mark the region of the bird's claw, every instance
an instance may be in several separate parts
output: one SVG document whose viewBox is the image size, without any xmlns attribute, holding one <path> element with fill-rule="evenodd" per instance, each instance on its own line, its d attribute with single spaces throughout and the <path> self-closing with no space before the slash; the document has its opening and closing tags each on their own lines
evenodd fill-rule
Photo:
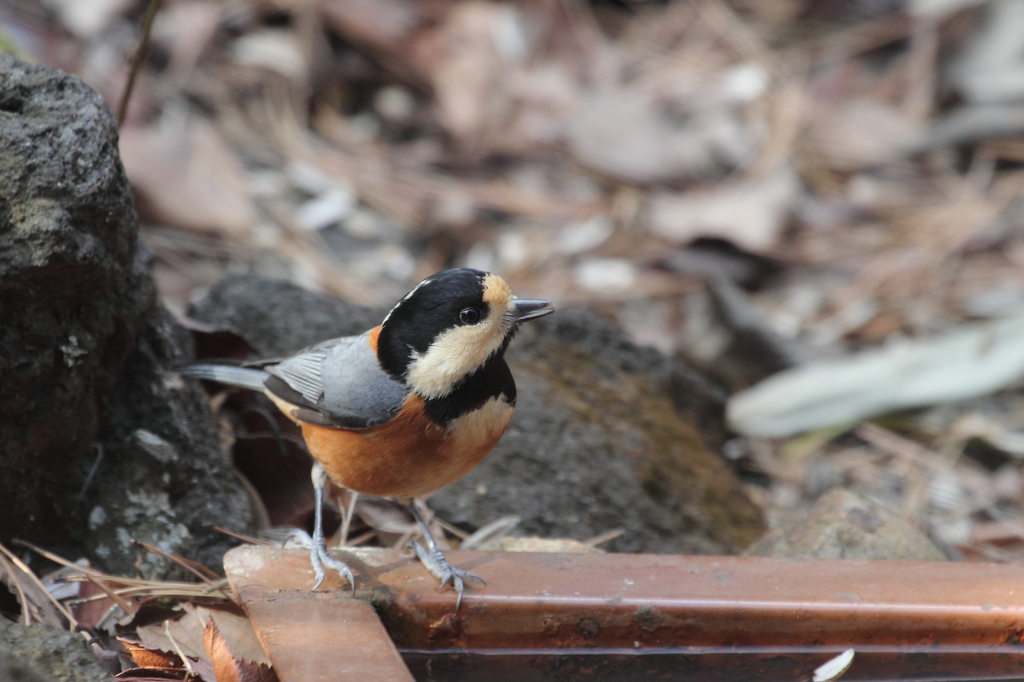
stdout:
<svg viewBox="0 0 1024 682">
<path fill-rule="evenodd" d="M 310 558 L 316 580 L 314 585 L 310 590 L 313 591 L 319 587 L 325 578 L 325 572 L 323 566 L 326 566 L 348 580 L 353 596 L 355 592 L 355 579 L 350 569 L 345 563 L 331 557 L 325 546 L 314 546 L 311 550 Z"/>
<path fill-rule="evenodd" d="M 464 583 L 474 580 L 486 585 L 485 580 L 470 572 L 455 568 L 449 563 L 440 550 L 430 552 L 419 543 L 411 540 L 407 542 L 407 547 L 413 548 L 416 554 L 427 570 L 441 581 L 439 591 L 450 583 L 457 596 L 456 610 L 460 606 L 464 590 Z"/>
<path fill-rule="evenodd" d="M 353 574 L 346 564 L 330 556 L 326 546 L 326 541 L 322 538 L 313 538 L 303 531 L 294 529 L 289 535 L 288 541 L 295 541 L 303 546 L 310 548 L 310 561 L 316 581 L 310 591 L 315 591 L 322 583 L 326 576 L 324 565 L 335 571 L 340 575 L 348 580 L 351 589 L 354 595 L 355 589 L 355 582 Z"/>
</svg>

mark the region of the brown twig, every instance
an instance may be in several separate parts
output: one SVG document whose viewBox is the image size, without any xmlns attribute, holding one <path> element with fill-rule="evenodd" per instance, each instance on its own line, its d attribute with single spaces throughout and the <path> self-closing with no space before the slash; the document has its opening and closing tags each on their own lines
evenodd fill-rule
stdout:
<svg viewBox="0 0 1024 682">
<path fill-rule="evenodd" d="M 216 525 L 208 525 L 210 529 L 241 541 L 248 544 L 261 545 L 275 545 L 272 542 L 252 536 L 238 533 L 221 527 Z"/>
<path fill-rule="evenodd" d="M 79 624 L 72 614 L 59 600 L 55 599 L 43 583 L 26 564 L 13 553 L 0 543 L 0 553 L 2 553 L 30 579 L 40 589 L 44 592 L 47 597 L 64 617 L 66 618 L 73 628 Z M 22 541 L 14 540 L 14 543 L 23 545 L 35 550 L 36 548 Z M 73 566 L 75 564 L 64 564 Z"/>
<path fill-rule="evenodd" d="M 583 541 L 583 544 L 589 547 L 596 547 L 602 544 L 612 541 L 627 532 L 625 528 L 619 527 L 597 535 L 587 540 Z"/>
<path fill-rule="evenodd" d="M 99 589 L 119 607 L 124 613 L 127 616 L 133 615 L 136 610 L 122 596 L 118 594 L 107 585 L 92 575 L 84 574 L 85 578 Z"/>
<path fill-rule="evenodd" d="M 118 111 L 118 126 L 123 125 L 126 116 L 128 104 L 137 76 L 148 50 L 152 26 L 161 4 L 161 0 L 150 0 L 143 22 L 141 37 L 133 58 L 128 80 L 121 98 Z"/>
<path fill-rule="evenodd" d="M 171 561 L 193 574 L 203 582 L 209 584 L 213 581 L 221 579 L 220 577 L 204 566 L 198 563 L 164 551 L 142 542 L 132 540 L 132 544 L 140 547 L 145 551 L 167 559 Z"/>
<path fill-rule="evenodd" d="M 229 600 L 234 602 L 234 596 L 221 580 L 215 583 L 180 583 L 113 576 L 91 568 L 80 566 L 23 540 L 14 540 L 15 544 L 26 547 L 48 559 L 63 566 L 71 567 L 83 574 L 82 576 L 72 576 L 66 579 L 70 581 L 79 580 L 84 581 L 93 578 L 114 585 L 127 586 L 113 591 L 120 596 L 138 596 L 143 595 L 187 598 L 193 596 L 207 596 L 216 590 Z M 84 603 L 102 598 L 99 594 L 92 598 L 81 599 L 78 603 Z M 4 549 L 0 544 L 0 552 Z"/>
<path fill-rule="evenodd" d="M 0 555 L 0 563 L 7 572 L 17 593 L 17 597 L 22 608 L 24 625 L 31 625 L 31 614 L 26 596 L 20 580 L 16 574 L 15 569 L 1 553 Z"/>
</svg>

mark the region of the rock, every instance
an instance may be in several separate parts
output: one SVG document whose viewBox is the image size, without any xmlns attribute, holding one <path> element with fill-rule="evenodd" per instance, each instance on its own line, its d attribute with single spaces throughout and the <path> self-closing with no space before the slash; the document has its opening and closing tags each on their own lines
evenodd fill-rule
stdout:
<svg viewBox="0 0 1024 682">
<path fill-rule="evenodd" d="M 248 501 L 223 452 L 202 396 L 167 370 L 190 357 L 190 338 L 156 302 L 154 283 L 137 255 L 137 220 L 118 152 L 117 125 L 102 98 L 76 78 L 54 69 L 0 56 L 0 343 L 0 499 L 4 500 L 0 523 L 0 543 L 17 536 L 74 557 L 86 554 L 105 569 L 135 574 L 135 558 L 154 559 L 129 543 L 134 538 L 217 566 L 227 541 L 203 525 L 213 522 L 241 531 L 249 526 Z"/>
<path fill-rule="evenodd" d="M 46 682 L 46 678 L 33 672 L 30 668 L 0 652 L 0 680 L 16 682 Z"/>
<path fill-rule="evenodd" d="M 782 558 L 939 561 L 945 559 L 943 553 L 920 531 L 909 523 L 878 505 L 851 492 L 837 489 L 824 494 L 808 509 L 795 514 L 792 518 L 760 540 L 747 551 L 748 555 Z"/>
<path fill-rule="evenodd" d="M 519 389 L 517 410 L 509 430 L 492 453 L 467 477 L 430 497 L 430 504 L 441 517 L 470 531 L 510 512 L 522 517 L 518 530 L 525 535 L 584 539 L 621 527 L 626 531 L 608 545 L 617 551 L 736 553 L 759 536 L 762 528 L 760 513 L 747 498 L 734 475 L 707 444 L 721 437 L 721 402 L 699 377 L 656 351 L 633 346 L 621 332 L 584 311 L 560 310 L 555 316 L 523 325 L 507 356 Z M 385 311 L 361 308 L 301 290 L 293 285 L 246 276 L 229 278 L 213 288 L 207 298 L 192 309 L 191 315 L 201 322 L 237 332 L 262 356 L 283 355 L 327 338 L 360 332 L 380 322 Z M 711 425 L 705 434 L 697 427 L 704 424 Z"/>
<path fill-rule="evenodd" d="M 672 392 L 699 395 L 701 388 L 685 370 L 655 350 L 636 347 L 619 331 L 582 310 L 561 310 L 551 317 L 523 327 L 507 355 L 520 393 L 511 427 L 493 452 L 468 476 L 432 496 L 429 504 L 447 521 L 471 528 L 512 512 L 523 519 L 518 527 L 522 534 L 583 539 L 621 527 L 626 531 L 606 546 L 614 551 L 719 554 L 736 553 L 756 538 L 762 526 L 760 515 L 743 492 L 735 476 L 707 444 L 694 411 L 675 409 Z"/>
<path fill-rule="evenodd" d="M 126 536 L 203 563 L 219 572 L 223 553 L 238 542 L 209 528 L 211 523 L 240 533 L 251 532 L 252 518 L 249 495 L 238 478 L 221 441 L 218 427 L 211 417 L 207 398 L 189 382 L 185 382 L 173 369 L 193 360 L 190 335 L 161 307 L 151 312 L 123 369 L 115 390 L 101 401 L 101 442 L 105 455 L 86 505 L 91 534 L 89 554 L 110 570 L 131 572 L 139 551 L 126 544 Z M 147 563 L 154 563 L 154 555 L 141 554 Z"/>
<path fill-rule="evenodd" d="M 360 333 L 380 323 L 387 311 L 354 305 L 318 294 L 285 282 L 248 275 L 226 277 L 209 290 L 206 296 L 188 310 L 191 318 L 234 333 L 250 343 L 261 357 L 283 356 L 329 338 Z"/>
<path fill-rule="evenodd" d="M 0 680 L 15 682 L 35 682 L 44 680 L 56 682 L 111 682 L 112 676 L 103 669 L 81 636 L 49 625 L 39 624 L 28 626 L 12 623 L 0 616 Z"/>
</svg>

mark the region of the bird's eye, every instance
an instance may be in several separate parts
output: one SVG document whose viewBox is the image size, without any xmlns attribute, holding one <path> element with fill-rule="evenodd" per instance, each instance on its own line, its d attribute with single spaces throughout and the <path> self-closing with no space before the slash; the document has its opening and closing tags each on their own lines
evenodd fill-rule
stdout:
<svg viewBox="0 0 1024 682">
<path fill-rule="evenodd" d="M 471 307 L 462 310 L 459 315 L 459 322 L 465 325 L 473 325 L 480 321 L 481 317 L 480 311 L 476 308 Z"/>
</svg>

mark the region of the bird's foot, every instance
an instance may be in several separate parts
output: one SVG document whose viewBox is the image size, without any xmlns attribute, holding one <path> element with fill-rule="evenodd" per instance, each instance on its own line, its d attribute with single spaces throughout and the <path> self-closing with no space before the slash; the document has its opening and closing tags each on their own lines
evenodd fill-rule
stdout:
<svg viewBox="0 0 1024 682">
<path fill-rule="evenodd" d="M 456 610 L 461 603 L 465 582 L 476 580 L 482 584 L 486 584 L 484 580 L 475 574 L 452 567 L 440 550 L 428 551 L 420 543 L 410 540 L 406 545 L 412 547 L 427 570 L 441 581 L 439 591 L 450 583 L 457 594 Z"/>
<path fill-rule="evenodd" d="M 355 581 L 352 572 L 345 563 L 331 557 L 326 546 L 326 542 L 324 538 L 311 537 L 304 531 L 296 529 L 290 532 L 287 542 L 292 541 L 310 549 L 310 561 L 315 577 L 315 583 L 310 591 L 314 591 L 321 585 L 326 576 L 324 566 L 333 570 L 348 580 L 353 594 L 355 590 Z"/>
</svg>

